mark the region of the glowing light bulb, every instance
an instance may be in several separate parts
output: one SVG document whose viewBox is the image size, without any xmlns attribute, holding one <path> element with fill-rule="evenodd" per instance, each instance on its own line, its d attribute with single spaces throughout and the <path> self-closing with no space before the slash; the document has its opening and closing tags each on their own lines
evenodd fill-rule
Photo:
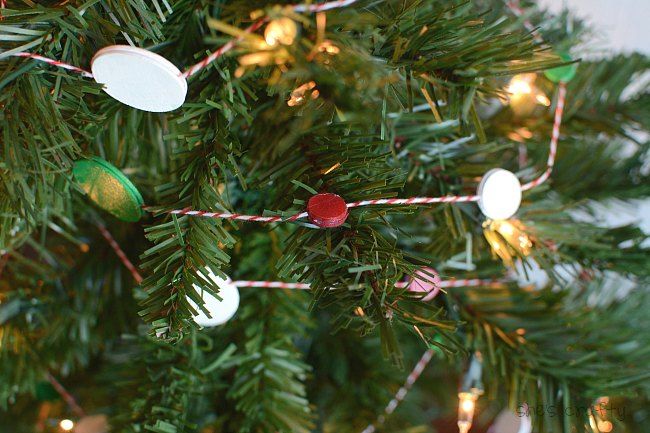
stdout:
<svg viewBox="0 0 650 433">
<path fill-rule="evenodd" d="M 547 107 L 551 105 L 549 98 L 534 85 L 536 75 L 531 73 L 515 75 L 511 80 L 505 90 L 509 93 L 508 97 L 511 108 L 515 115 L 521 117 L 530 116 L 538 105 L 542 105 Z"/>
<path fill-rule="evenodd" d="M 599 431 L 603 433 L 608 433 L 612 431 L 613 429 L 613 424 L 609 421 L 598 421 L 597 426 Z"/>
<path fill-rule="evenodd" d="M 520 74 L 513 77 L 508 86 L 506 90 L 510 93 L 515 96 L 523 94 L 530 94 L 533 90 L 531 84 L 531 80 L 526 77 L 527 74 Z"/>
<path fill-rule="evenodd" d="M 551 101 L 550 100 L 547 96 L 541 93 L 540 93 L 536 95 L 536 100 L 538 103 L 547 107 L 551 105 Z"/>
<path fill-rule="evenodd" d="M 71 431 L 74 427 L 74 423 L 72 420 L 66 419 L 64 419 L 60 421 L 59 425 L 62 430 L 67 431 Z"/>
<path fill-rule="evenodd" d="M 473 420 L 476 402 L 479 394 L 472 392 L 460 392 L 458 395 L 459 399 L 458 414 L 458 426 L 460 433 L 468 433 L 471 428 Z"/>
<path fill-rule="evenodd" d="M 325 40 L 317 48 L 319 52 L 323 52 L 328 54 L 331 55 L 335 55 L 339 53 L 340 49 L 330 41 L 329 40 Z"/>
<path fill-rule="evenodd" d="M 319 92 L 316 88 L 315 90 L 316 84 L 313 80 L 298 87 L 291 92 L 290 98 L 287 102 L 287 105 L 291 107 L 301 105 L 306 102 L 308 98 L 315 99 L 319 98 Z"/>
<path fill-rule="evenodd" d="M 266 43 L 270 46 L 275 46 L 278 44 L 287 45 L 291 45 L 294 41 L 298 31 L 296 23 L 289 18 L 285 17 L 273 20 L 267 25 L 264 34 Z"/>
<path fill-rule="evenodd" d="M 503 221 L 499 224 L 498 231 L 505 237 L 511 236 L 514 234 L 515 230 L 514 226 L 509 222 L 507 221 Z"/>
<path fill-rule="evenodd" d="M 484 175 L 479 185 L 477 193 L 479 197 L 478 203 L 481 210 L 484 215 L 491 219 L 500 220 L 509 218 L 516 213 L 519 208 L 522 196 L 521 185 L 518 179 L 512 172 L 502 169 L 492 169 Z"/>
<path fill-rule="evenodd" d="M 475 407 L 475 403 L 471 400 L 467 399 L 468 400 L 462 400 L 461 403 L 461 410 L 463 410 L 465 412 L 469 412 L 473 411 Z"/>
</svg>

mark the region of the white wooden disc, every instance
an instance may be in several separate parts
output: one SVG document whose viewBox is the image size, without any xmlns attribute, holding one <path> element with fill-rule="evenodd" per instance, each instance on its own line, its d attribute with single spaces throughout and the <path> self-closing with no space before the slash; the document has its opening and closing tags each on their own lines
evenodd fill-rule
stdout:
<svg viewBox="0 0 650 433">
<path fill-rule="evenodd" d="M 140 48 L 122 45 L 114 45 L 103 48 L 96 53 L 91 62 L 91 69 L 94 79 L 99 83 L 104 85 L 104 91 L 117 100 L 125 104 L 138 109 L 151 112 L 164 112 L 171 111 L 179 107 L 184 103 L 187 91 L 187 83 L 178 68 L 162 56 Z"/>
<path fill-rule="evenodd" d="M 491 219 L 500 220 L 509 218 L 515 214 L 519 208 L 522 196 L 521 185 L 517 177 L 510 171 L 498 168 L 489 171 L 484 175 L 478 187 L 477 193 L 479 197 L 478 203 L 481 210 L 484 215 Z"/>
<path fill-rule="evenodd" d="M 522 405 L 516 414 L 508 410 L 504 410 L 499 414 L 490 428 L 489 428 L 488 433 L 531 433 L 532 429 L 530 414 L 527 414 L 526 406 Z"/>
<path fill-rule="evenodd" d="M 188 297 L 186 298 L 190 304 L 198 314 L 192 318 L 199 325 L 205 327 L 212 327 L 220 325 L 226 322 L 232 318 L 238 309 L 240 298 L 238 288 L 234 286 L 229 278 L 225 280 L 209 272 L 207 276 L 219 286 L 219 295 L 222 299 L 221 301 L 196 285 L 192 285 L 204 302 L 204 308 L 211 314 L 207 315 Z"/>
</svg>

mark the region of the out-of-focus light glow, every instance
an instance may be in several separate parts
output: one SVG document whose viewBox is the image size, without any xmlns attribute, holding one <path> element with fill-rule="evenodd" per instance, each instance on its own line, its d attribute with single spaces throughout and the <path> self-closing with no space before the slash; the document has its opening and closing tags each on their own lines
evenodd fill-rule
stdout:
<svg viewBox="0 0 650 433">
<path fill-rule="evenodd" d="M 523 76 L 526 74 L 520 74 L 513 77 L 508 86 L 506 90 L 509 93 L 513 95 L 528 94 L 532 93 L 533 89 L 530 80 Z"/>
<path fill-rule="evenodd" d="M 458 426 L 460 433 L 465 433 L 469 432 L 473 422 L 474 413 L 478 394 L 474 392 L 460 392 L 458 395 L 459 399 L 458 414 Z"/>
<path fill-rule="evenodd" d="M 547 107 L 551 105 L 551 102 L 549 98 L 545 95 L 541 93 L 538 93 L 535 98 L 536 98 L 537 102 Z"/>
<path fill-rule="evenodd" d="M 266 43 L 270 46 L 275 46 L 278 44 L 287 45 L 291 45 L 294 41 L 297 34 L 297 26 L 295 22 L 289 18 L 284 17 L 278 19 L 272 20 L 267 26 L 264 33 Z"/>
<path fill-rule="evenodd" d="M 66 419 L 64 419 L 60 421 L 59 425 L 62 430 L 67 431 L 71 431 L 74 427 L 74 423 L 72 420 Z"/>
<path fill-rule="evenodd" d="M 461 403 L 461 409 L 466 412 L 473 411 L 475 407 L 475 404 L 473 400 L 472 400 L 466 399 L 468 400 L 462 400 Z"/>
<path fill-rule="evenodd" d="M 608 433 L 612 431 L 613 429 L 613 424 L 609 421 L 599 421 L 597 424 L 598 430 L 603 433 Z"/>
<path fill-rule="evenodd" d="M 533 113 L 537 106 L 541 105 L 547 107 L 551 105 L 550 99 L 540 90 L 534 84 L 536 79 L 536 75 L 532 73 L 520 74 L 514 76 L 504 90 L 508 93 L 508 102 L 514 114 L 520 117 L 527 117 Z"/>
<path fill-rule="evenodd" d="M 290 98 L 287 102 L 287 105 L 291 107 L 301 105 L 306 102 L 308 98 L 315 99 L 319 98 L 319 92 L 316 88 L 315 90 L 316 84 L 313 80 L 298 87 L 292 91 Z"/>
<path fill-rule="evenodd" d="M 512 218 L 508 220 L 487 220 L 484 224 L 484 234 L 494 253 L 500 257 L 507 264 L 512 265 L 514 257 L 524 257 L 530 255 L 535 243 L 533 238 L 527 233 L 527 229 L 521 222 Z"/>
</svg>

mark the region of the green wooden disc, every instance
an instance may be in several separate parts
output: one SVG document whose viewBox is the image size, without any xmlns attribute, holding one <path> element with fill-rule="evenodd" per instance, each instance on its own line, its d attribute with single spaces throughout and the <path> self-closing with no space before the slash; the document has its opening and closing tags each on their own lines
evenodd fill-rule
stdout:
<svg viewBox="0 0 650 433">
<path fill-rule="evenodd" d="M 578 65 L 575 63 L 570 64 L 550 69 L 544 71 L 545 76 L 551 81 L 556 83 L 565 82 L 565 83 L 573 79 L 576 74 Z M 572 61 L 571 56 L 565 53 L 560 53 L 559 56 L 563 61 Z"/>
<path fill-rule="evenodd" d="M 142 207 L 144 203 L 141 194 L 128 178 L 117 168 L 103 159 L 96 157 L 76 161 L 73 167 L 73 174 L 77 182 L 87 194 L 89 198 L 101 208 L 107 211 L 123 221 L 134 222 L 139 220 L 143 213 Z"/>
</svg>

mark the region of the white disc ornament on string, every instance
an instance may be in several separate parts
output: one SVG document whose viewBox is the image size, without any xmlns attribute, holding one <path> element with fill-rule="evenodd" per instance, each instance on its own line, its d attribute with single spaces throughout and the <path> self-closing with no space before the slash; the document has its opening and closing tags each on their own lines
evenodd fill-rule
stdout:
<svg viewBox="0 0 650 433">
<path fill-rule="evenodd" d="M 210 271 L 208 271 L 208 276 L 219 288 L 219 294 L 221 301 L 197 285 L 192 285 L 204 302 L 204 308 L 209 312 L 209 316 L 194 302 L 188 296 L 187 299 L 191 306 L 198 314 L 193 317 L 193 320 L 199 325 L 203 327 L 212 327 L 220 325 L 231 319 L 235 314 L 238 308 L 240 299 L 239 291 L 230 278 L 224 279 L 215 275 Z"/>
<path fill-rule="evenodd" d="M 502 411 L 497 417 L 492 425 L 488 430 L 488 433 L 532 433 L 532 424 L 530 416 L 528 412 L 528 406 L 524 404 L 519 407 L 516 414 L 508 410 Z"/>
<path fill-rule="evenodd" d="M 489 218 L 496 220 L 508 219 L 516 213 L 521 203 L 522 194 L 521 185 L 517 177 L 510 171 L 498 168 L 489 171 L 484 175 L 478 187 L 477 194 L 479 198 L 478 204 L 483 214 Z"/>
<path fill-rule="evenodd" d="M 166 112 L 171 111 L 179 107 L 184 103 L 187 91 L 187 83 L 180 70 L 169 61 L 162 56 L 141 48 L 122 45 L 114 45 L 103 48 L 96 53 L 91 62 L 91 69 L 94 79 L 99 83 L 104 85 L 104 91 L 115 99 L 127 105 L 144 111 L 155 112 Z"/>
</svg>

